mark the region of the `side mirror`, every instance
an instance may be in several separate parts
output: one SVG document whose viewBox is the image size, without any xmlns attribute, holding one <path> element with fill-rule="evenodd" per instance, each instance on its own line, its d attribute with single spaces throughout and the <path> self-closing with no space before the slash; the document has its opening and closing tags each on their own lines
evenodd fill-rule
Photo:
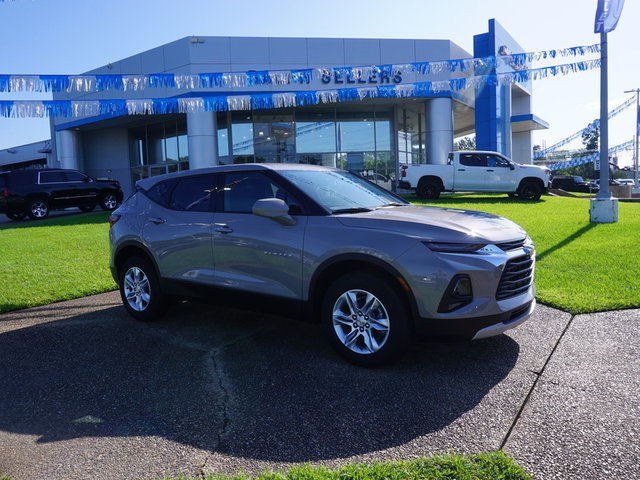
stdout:
<svg viewBox="0 0 640 480">
<path fill-rule="evenodd" d="M 289 214 L 289 206 L 283 200 L 276 198 L 264 198 L 256 201 L 253 206 L 252 209 L 253 214 L 272 219 L 283 225 L 289 225 L 287 226 L 295 225 L 296 221 Z"/>
<path fill-rule="evenodd" d="M 512 163 L 509 164 L 510 170 L 515 170 L 515 165 Z"/>
</svg>

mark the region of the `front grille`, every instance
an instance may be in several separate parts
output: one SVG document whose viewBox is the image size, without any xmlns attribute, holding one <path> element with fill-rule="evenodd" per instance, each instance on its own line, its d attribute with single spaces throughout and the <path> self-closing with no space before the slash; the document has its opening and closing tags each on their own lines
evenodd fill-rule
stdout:
<svg viewBox="0 0 640 480">
<path fill-rule="evenodd" d="M 525 293 L 531 285 L 533 277 L 533 262 L 532 258 L 526 255 L 522 255 L 508 261 L 503 271 L 496 294 L 496 299 L 501 300 Z"/>
<path fill-rule="evenodd" d="M 515 241 L 505 242 L 501 243 L 497 243 L 496 246 L 506 252 L 507 251 L 513 250 L 517 249 L 522 248 L 525 242 L 525 238 L 523 238 L 523 239 Z"/>
</svg>

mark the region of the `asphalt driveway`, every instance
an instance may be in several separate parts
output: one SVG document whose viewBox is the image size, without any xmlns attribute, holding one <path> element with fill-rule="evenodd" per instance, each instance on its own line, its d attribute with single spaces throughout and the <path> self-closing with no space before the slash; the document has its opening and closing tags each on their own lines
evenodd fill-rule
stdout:
<svg viewBox="0 0 640 480">
<path fill-rule="evenodd" d="M 576 317 L 540 305 L 530 321 L 505 335 L 476 342 L 454 344 L 416 343 L 404 358 L 390 368 L 370 370 L 347 365 L 327 345 L 318 326 L 195 302 L 175 306 L 161 323 L 136 323 L 126 313 L 116 292 L 0 315 L 0 471 L 18 480 L 42 478 L 150 478 L 183 474 L 256 472 L 303 462 L 337 465 L 345 461 L 404 459 L 440 452 L 475 452 L 503 448 L 538 478 L 638 478 L 640 453 L 639 350 L 640 310 Z"/>
</svg>

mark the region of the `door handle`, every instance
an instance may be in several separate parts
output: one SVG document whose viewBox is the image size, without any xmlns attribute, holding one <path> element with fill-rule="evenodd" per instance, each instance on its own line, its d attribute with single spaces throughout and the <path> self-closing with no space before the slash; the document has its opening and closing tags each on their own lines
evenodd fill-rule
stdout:
<svg viewBox="0 0 640 480">
<path fill-rule="evenodd" d="M 494 170 L 492 169 L 489 169 L 485 171 L 489 172 L 494 172 Z"/>
<path fill-rule="evenodd" d="M 225 234 L 232 233 L 233 229 L 231 228 L 226 224 L 215 223 L 215 231 L 221 233 Z"/>
<path fill-rule="evenodd" d="M 459 169 L 456 171 L 466 171 L 466 169 Z"/>
<path fill-rule="evenodd" d="M 166 223 L 166 220 L 162 218 L 158 217 L 154 217 L 149 219 L 150 222 L 156 224 L 156 225 Z"/>
</svg>

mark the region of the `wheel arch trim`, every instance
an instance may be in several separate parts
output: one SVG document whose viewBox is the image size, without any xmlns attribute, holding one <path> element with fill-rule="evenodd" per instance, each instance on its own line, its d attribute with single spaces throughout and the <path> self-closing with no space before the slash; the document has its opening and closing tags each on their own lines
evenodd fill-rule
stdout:
<svg viewBox="0 0 640 480">
<path fill-rule="evenodd" d="M 346 272 L 353 271 L 353 267 L 378 271 L 395 281 L 392 285 L 400 291 L 407 302 L 412 318 L 410 324 L 414 323 L 418 310 L 416 301 L 407 281 L 401 273 L 392 265 L 382 259 L 363 253 L 353 253 L 339 254 L 324 261 L 316 268 L 308 284 L 305 312 L 305 316 L 314 315 L 319 315 L 319 306 L 331 281 L 329 276 L 333 270 L 339 270 L 341 274 Z"/>
</svg>

